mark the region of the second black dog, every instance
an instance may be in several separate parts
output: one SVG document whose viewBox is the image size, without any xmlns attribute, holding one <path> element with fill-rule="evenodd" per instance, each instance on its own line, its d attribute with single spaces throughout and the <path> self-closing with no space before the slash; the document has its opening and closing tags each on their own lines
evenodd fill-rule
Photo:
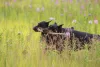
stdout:
<svg viewBox="0 0 100 67">
<path fill-rule="evenodd" d="M 49 29 L 49 31 L 51 31 L 52 33 L 65 33 L 65 36 L 64 35 L 60 35 L 58 34 L 60 36 L 60 38 L 57 38 L 57 41 L 56 42 L 58 41 L 60 43 L 60 39 L 62 41 L 61 44 L 64 44 L 65 41 L 66 39 L 66 38 L 69 38 L 69 45 L 68 45 L 71 49 L 74 49 L 74 50 L 80 50 L 80 49 L 83 49 L 85 45 L 85 44 L 88 44 L 88 48 L 90 48 L 91 45 L 90 45 L 92 43 L 92 40 L 95 38 L 95 39 L 100 40 L 100 35 L 92 34 L 86 32 L 81 32 L 81 31 L 74 30 L 74 28 L 72 27 L 71 28 L 62 28 L 62 25 L 57 26 L 57 25 L 50 26 L 48 29 Z M 62 37 L 64 37 L 62 38 Z M 56 35 L 57 36 L 57 35 Z M 62 40 L 61 39 L 62 39 Z M 57 44 L 58 45 L 58 44 Z M 60 45 L 61 46 L 61 45 Z M 62 50 L 62 49 L 61 49 Z"/>
</svg>

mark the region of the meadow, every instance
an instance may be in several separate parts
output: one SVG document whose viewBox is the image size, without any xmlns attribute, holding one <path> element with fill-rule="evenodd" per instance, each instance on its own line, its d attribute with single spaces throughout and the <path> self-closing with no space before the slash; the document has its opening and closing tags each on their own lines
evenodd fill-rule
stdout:
<svg viewBox="0 0 100 67">
<path fill-rule="evenodd" d="M 78 51 L 70 51 L 70 52 L 66 49 L 62 54 L 62 56 L 53 51 L 48 51 L 45 55 L 43 52 L 44 46 L 45 44 L 40 42 L 40 33 L 34 32 L 32 29 L 38 22 L 43 21 L 43 20 L 48 21 L 52 19 L 52 22 L 49 24 L 54 24 L 52 23 L 56 22 L 59 24 L 64 24 L 63 28 L 64 27 L 72 27 L 72 26 L 77 30 L 87 32 L 94 34 L 100 34 L 100 22 L 99 24 L 100 18 L 100 1 L 98 0 L 0 0 L 0 67 L 100 67 L 100 43 L 96 41 L 93 42 L 91 50 L 88 51 L 87 49 L 82 50 Z"/>
</svg>

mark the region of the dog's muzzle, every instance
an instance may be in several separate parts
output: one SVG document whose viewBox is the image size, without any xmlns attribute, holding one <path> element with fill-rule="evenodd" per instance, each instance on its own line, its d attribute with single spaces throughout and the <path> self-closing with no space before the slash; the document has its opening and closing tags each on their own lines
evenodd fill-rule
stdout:
<svg viewBox="0 0 100 67">
<path fill-rule="evenodd" d="M 43 29 L 39 27 L 35 26 L 34 28 L 33 26 L 33 30 L 36 32 L 43 32 Z"/>
<path fill-rule="evenodd" d="M 38 28 L 36 29 L 40 32 L 43 32 L 43 29 L 42 28 Z"/>
<path fill-rule="evenodd" d="M 36 26 L 34 27 L 33 28 L 33 29 L 35 32 L 39 32 L 37 28 L 37 26 Z"/>
</svg>

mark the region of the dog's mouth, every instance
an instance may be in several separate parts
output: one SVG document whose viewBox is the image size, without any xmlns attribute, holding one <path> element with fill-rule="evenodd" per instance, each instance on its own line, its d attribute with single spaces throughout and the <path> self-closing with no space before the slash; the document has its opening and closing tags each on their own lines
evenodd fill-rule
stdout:
<svg viewBox="0 0 100 67">
<path fill-rule="evenodd" d="M 37 27 L 38 32 L 43 32 L 43 29 L 39 27 L 38 29 Z"/>
<path fill-rule="evenodd" d="M 37 26 L 32 29 L 36 32 L 43 32 L 43 29 L 41 27 L 37 27 Z"/>
</svg>

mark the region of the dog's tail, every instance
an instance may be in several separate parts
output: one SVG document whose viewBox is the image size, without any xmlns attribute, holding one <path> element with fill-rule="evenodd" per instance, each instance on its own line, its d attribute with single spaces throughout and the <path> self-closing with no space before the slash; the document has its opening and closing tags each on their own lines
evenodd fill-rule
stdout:
<svg viewBox="0 0 100 67">
<path fill-rule="evenodd" d="M 100 35 L 93 35 L 93 37 L 99 41 L 100 41 Z"/>
</svg>

